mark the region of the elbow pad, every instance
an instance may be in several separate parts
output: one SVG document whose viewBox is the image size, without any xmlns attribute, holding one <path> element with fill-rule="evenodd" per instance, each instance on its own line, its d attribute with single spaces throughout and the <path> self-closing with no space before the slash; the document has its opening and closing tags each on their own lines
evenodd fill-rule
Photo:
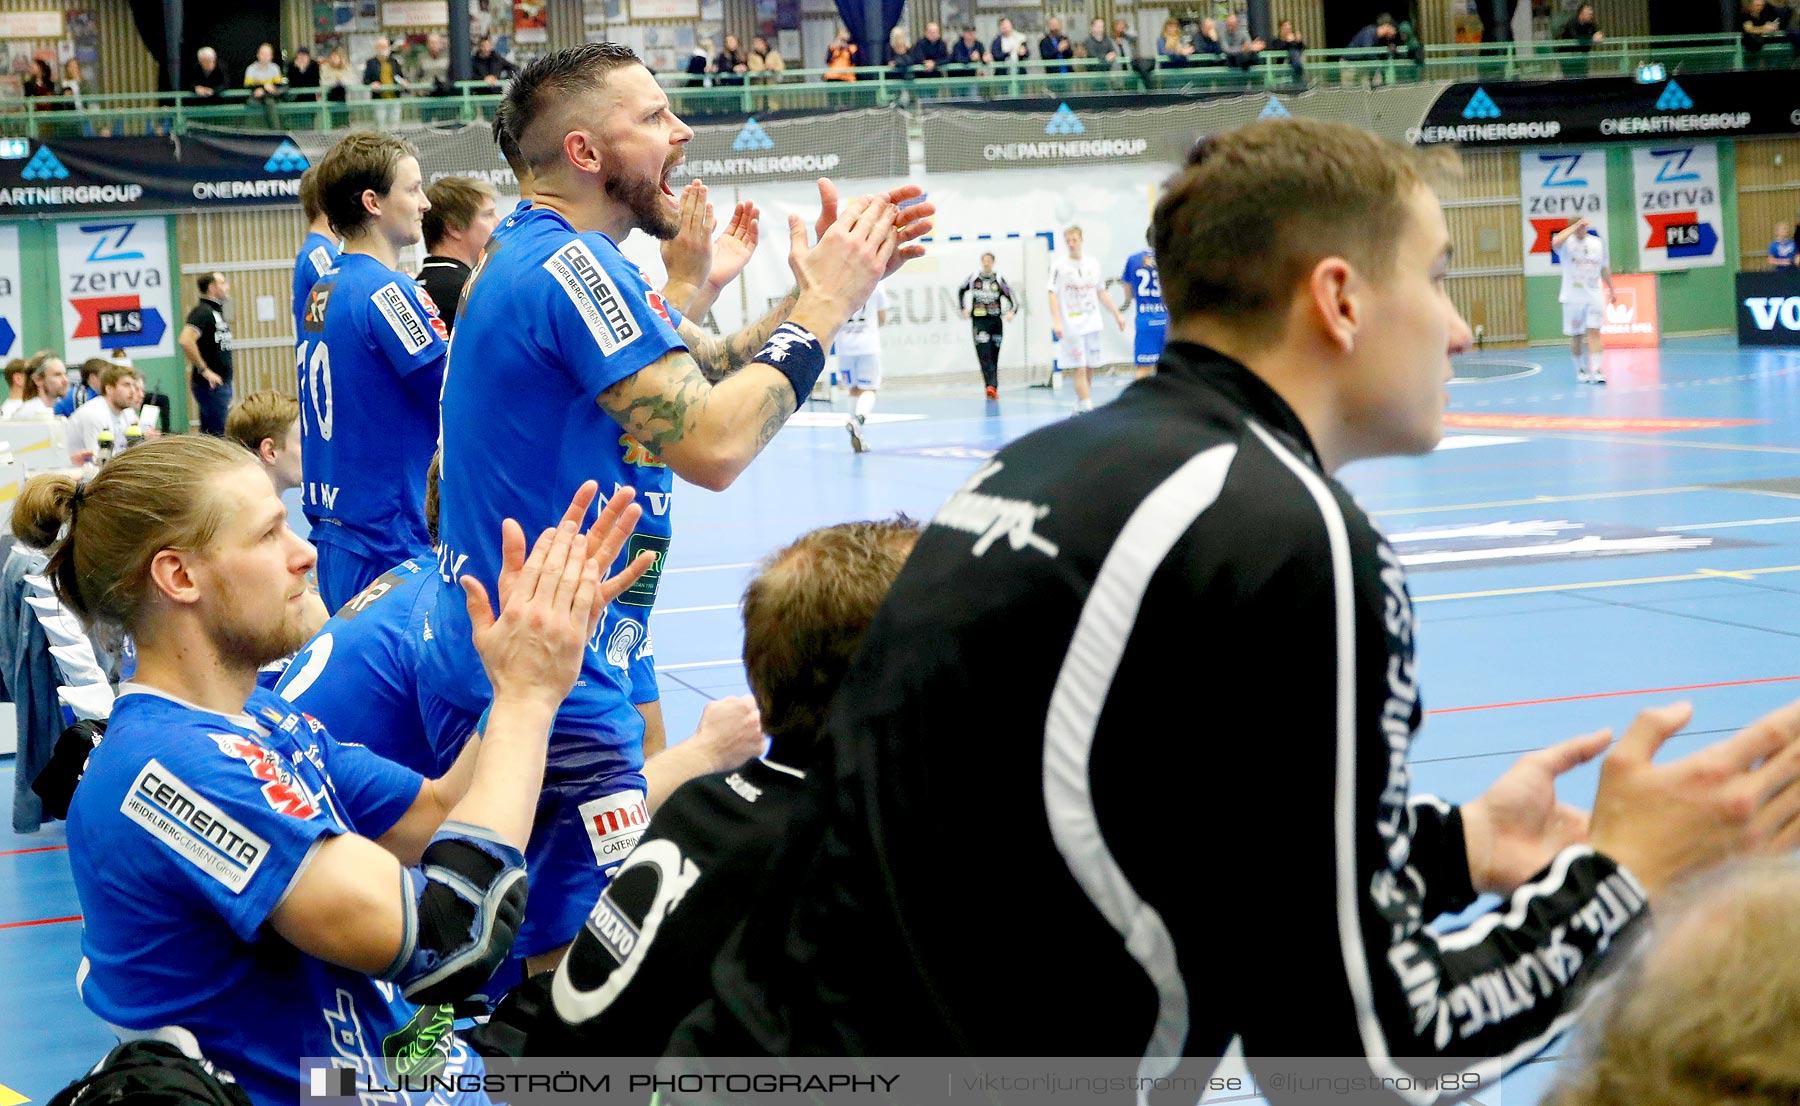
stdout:
<svg viewBox="0 0 1800 1106">
<path fill-rule="evenodd" d="M 406 1000 L 422 1005 L 456 1002 L 478 991 L 509 954 L 524 915 L 528 889 L 524 855 L 484 828 L 447 821 L 428 843 L 419 866 L 402 870 L 404 933 L 398 954 L 380 978 L 399 984 Z"/>
</svg>

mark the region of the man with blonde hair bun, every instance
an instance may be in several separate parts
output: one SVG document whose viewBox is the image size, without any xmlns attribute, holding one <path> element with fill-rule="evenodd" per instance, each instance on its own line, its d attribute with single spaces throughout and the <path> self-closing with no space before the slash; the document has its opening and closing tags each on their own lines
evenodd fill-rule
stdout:
<svg viewBox="0 0 1800 1106">
<path fill-rule="evenodd" d="M 1096 1057 L 1083 1075 L 1141 1080 L 1138 1102 L 1168 1100 L 1162 1078 L 1204 1079 L 1238 1046 L 1271 1103 L 1321 1102 L 1329 1086 L 1270 1079 L 1308 1074 L 1283 1057 L 1340 1058 L 1310 1073 L 1358 1080 L 1355 1101 L 1427 1105 L 1481 1091 L 1563 1031 L 1612 950 L 1684 878 L 1736 857 L 1800 846 L 1800 702 L 1680 758 L 1655 755 L 1693 716 L 1687 704 L 1641 711 L 1614 746 L 1606 730 L 1552 743 L 1541 732 L 1486 792 L 1457 807 L 1411 791 L 1408 760 L 1424 716 L 1406 571 L 1382 534 L 1334 475 L 1356 459 L 1429 452 L 1440 439 L 1452 357 L 1473 339 L 1446 288 L 1452 241 L 1427 162 L 1416 152 L 1345 124 L 1270 119 L 1215 135 L 1199 146 L 1156 204 L 1152 234 L 1171 324 L 1158 370 L 1099 411 L 1036 431 L 1001 450 L 954 493 L 921 537 L 841 686 L 826 726 L 835 776 L 811 791 L 829 799 L 796 823 L 782 864 L 711 969 L 712 995 L 671 1037 L 670 1055 Z M 1558 777 L 1603 756 L 1592 813 L 1558 800 Z M 1503 901 L 1454 933 L 1431 926 L 1485 892 Z M 945 756 L 945 734 L 979 735 Z"/>
</svg>

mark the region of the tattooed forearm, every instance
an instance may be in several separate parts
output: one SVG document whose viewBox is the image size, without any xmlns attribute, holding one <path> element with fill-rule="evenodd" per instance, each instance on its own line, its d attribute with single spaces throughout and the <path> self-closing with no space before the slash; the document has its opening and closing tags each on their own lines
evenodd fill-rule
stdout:
<svg viewBox="0 0 1800 1106">
<path fill-rule="evenodd" d="M 711 334 L 684 319 L 680 333 L 700 371 L 709 382 L 717 383 L 741 369 L 748 364 L 767 342 L 774 329 L 788 318 L 798 301 L 800 291 L 796 288 L 788 293 L 764 318 L 735 334 L 723 337 Z"/>
<path fill-rule="evenodd" d="M 762 406 L 762 418 L 757 437 L 756 449 L 759 453 L 776 435 L 795 411 L 791 386 L 776 384 L 767 388 Z"/>
<path fill-rule="evenodd" d="M 670 385 L 647 390 L 638 384 L 640 373 L 601 393 L 599 404 L 644 446 L 660 457 L 670 445 L 680 442 L 699 419 L 706 406 L 711 388 L 697 364 L 688 359 L 685 373 Z"/>
</svg>

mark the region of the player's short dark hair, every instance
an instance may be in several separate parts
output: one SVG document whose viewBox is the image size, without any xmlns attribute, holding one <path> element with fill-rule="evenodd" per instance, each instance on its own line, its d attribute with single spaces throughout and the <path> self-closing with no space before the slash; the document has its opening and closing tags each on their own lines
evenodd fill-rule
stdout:
<svg viewBox="0 0 1800 1106">
<path fill-rule="evenodd" d="M 529 166 L 540 172 L 553 165 L 561 150 L 560 140 L 553 143 L 545 140 L 531 141 L 532 128 L 551 114 L 557 104 L 571 97 L 596 92 L 603 88 L 610 73 L 627 66 L 644 64 L 631 48 L 616 42 L 590 42 L 550 52 L 530 62 L 515 78 L 504 97 L 505 126 Z"/>
<path fill-rule="evenodd" d="M 427 189 L 427 198 L 430 206 L 423 218 L 423 239 L 428 250 L 441 242 L 451 230 L 465 230 L 471 225 L 481 209 L 484 200 L 495 199 L 495 190 L 484 182 L 473 178 L 452 176 L 441 179 Z"/>
<path fill-rule="evenodd" d="M 303 172 L 299 186 L 299 196 L 304 218 L 309 225 L 318 217 L 324 213 L 320 196 L 317 166 L 310 166 Z"/>
<path fill-rule="evenodd" d="M 903 515 L 892 520 L 852 522 L 815 530 L 769 556 L 743 595 L 742 610 L 745 629 L 743 654 L 749 682 L 761 713 L 764 730 L 771 738 L 791 738 L 794 746 L 810 748 L 822 732 L 828 708 L 875 615 L 912 550 L 921 526 Z"/>
<path fill-rule="evenodd" d="M 214 271 L 200 274 L 196 280 L 197 291 L 203 296 L 209 293 L 218 279 L 223 275 L 219 272 Z"/>
<path fill-rule="evenodd" d="M 392 135 L 370 131 L 358 131 L 347 135 L 331 148 L 316 166 L 322 209 L 335 233 L 347 238 L 371 218 L 361 201 L 365 190 L 387 195 L 395 183 L 398 165 L 404 157 L 417 157 L 417 150 L 410 142 Z"/>
<path fill-rule="evenodd" d="M 1342 256 L 1370 279 L 1385 279 L 1393 265 L 1399 229 L 1406 225 L 1414 189 L 1443 174 L 1433 158 L 1349 125 L 1312 120 L 1286 119 L 1258 122 L 1203 139 L 1190 154 L 1187 166 L 1169 182 L 1154 212 L 1151 240 L 1171 321 L 1204 315 L 1222 320 L 1259 339 L 1272 339 L 1284 315 L 1290 295 L 1321 259 Z"/>
</svg>

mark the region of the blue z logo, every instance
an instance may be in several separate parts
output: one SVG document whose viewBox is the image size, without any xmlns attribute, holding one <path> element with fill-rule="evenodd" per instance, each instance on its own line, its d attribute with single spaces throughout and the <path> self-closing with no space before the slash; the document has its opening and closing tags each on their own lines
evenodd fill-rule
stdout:
<svg viewBox="0 0 1800 1106">
<path fill-rule="evenodd" d="M 1548 164 L 1550 169 L 1543 182 L 1543 188 L 1560 188 L 1565 187 L 1576 188 L 1589 186 L 1586 178 L 1578 178 L 1571 175 L 1576 170 L 1583 155 L 1577 154 L 1538 155 L 1540 162 Z"/>
<path fill-rule="evenodd" d="M 1651 150 L 1651 156 L 1662 159 L 1662 164 L 1655 179 L 1657 183 L 1670 183 L 1700 180 L 1698 172 L 1684 171 L 1694 151 L 1693 147 L 1686 148 Z"/>
<path fill-rule="evenodd" d="M 87 225 L 79 227 L 83 233 L 100 235 L 100 239 L 94 246 L 87 259 L 91 262 L 142 260 L 146 257 L 140 250 L 124 251 L 123 247 L 136 226 L 135 222 L 123 224 Z M 112 240 L 110 232 L 119 232 L 116 241 Z M 110 247 L 114 252 L 101 253 Z"/>
</svg>

